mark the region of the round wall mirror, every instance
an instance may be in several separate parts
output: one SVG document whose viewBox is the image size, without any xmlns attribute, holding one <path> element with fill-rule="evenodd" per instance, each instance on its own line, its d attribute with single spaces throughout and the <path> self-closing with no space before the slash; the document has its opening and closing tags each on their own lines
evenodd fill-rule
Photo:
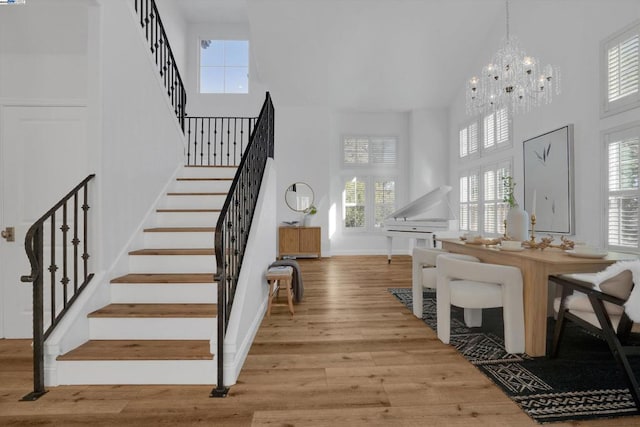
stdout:
<svg viewBox="0 0 640 427">
<path fill-rule="evenodd" d="M 285 200 L 288 207 L 297 212 L 303 212 L 311 206 L 314 202 L 314 193 L 311 187 L 307 184 L 303 182 L 296 182 L 288 187 L 285 193 Z"/>
</svg>

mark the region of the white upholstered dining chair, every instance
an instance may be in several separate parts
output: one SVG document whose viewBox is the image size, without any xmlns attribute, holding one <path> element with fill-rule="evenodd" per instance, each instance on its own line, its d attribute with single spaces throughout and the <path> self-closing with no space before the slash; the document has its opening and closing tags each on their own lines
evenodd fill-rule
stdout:
<svg viewBox="0 0 640 427">
<path fill-rule="evenodd" d="M 414 315 L 419 318 L 423 318 L 423 289 L 435 289 L 437 284 L 436 263 L 436 258 L 440 255 L 447 252 L 441 249 L 434 248 L 414 247 L 412 254 L 412 303 Z"/>
<path fill-rule="evenodd" d="M 515 267 L 483 263 L 462 259 L 458 259 L 450 255 L 444 254 L 437 257 L 436 265 L 437 277 L 437 335 L 442 342 L 449 343 L 451 323 L 451 305 L 464 308 L 464 316 L 465 324 L 470 327 L 478 327 L 482 325 L 482 309 L 489 308 L 502 307 L 505 343 L 505 348 L 508 353 L 523 353 L 525 348 L 522 275 L 520 270 Z"/>
</svg>

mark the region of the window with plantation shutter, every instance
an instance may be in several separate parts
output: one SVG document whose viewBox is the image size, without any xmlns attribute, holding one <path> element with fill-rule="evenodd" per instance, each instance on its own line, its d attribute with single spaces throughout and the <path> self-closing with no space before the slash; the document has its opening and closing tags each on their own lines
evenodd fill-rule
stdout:
<svg viewBox="0 0 640 427">
<path fill-rule="evenodd" d="M 366 183 L 356 177 L 353 178 L 345 183 L 343 204 L 344 208 L 344 223 L 346 228 L 351 229 L 363 229 L 366 225 L 365 211 L 366 207 Z"/>
<path fill-rule="evenodd" d="M 395 137 L 345 137 L 343 141 L 343 161 L 345 165 L 350 166 L 360 165 L 367 166 L 380 166 L 393 167 L 396 165 L 397 157 L 396 149 L 397 141 Z"/>
<path fill-rule="evenodd" d="M 506 109 L 500 109 L 484 117 L 483 122 L 483 147 L 485 150 L 489 150 L 504 146 L 510 145 L 510 131 L 508 114 Z"/>
<path fill-rule="evenodd" d="M 479 221 L 478 222 L 479 194 L 479 171 L 468 171 L 470 172 L 463 173 L 459 180 L 460 207 L 459 216 L 459 226 L 460 230 L 471 231 L 478 231 Z"/>
<path fill-rule="evenodd" d="M 396 210 L 396 180 L 394 176 L 397 172 L 397 138 L 390 136 L 345 136 L 343 140 L 343 174 L 344 178 L 343 197 L 343 225 L 345 230 L 360 231 L 375 231 L 381 227 L 385 218 Z"/>
<path fill-rule="evenodd" d="M 640 123 L 621 128 L 604 133 L 607 159 L 607 206 L 606 223 L 607 241 L 610 247 L 625 249 L 640 249 L 639 239 L 640 235 L 640 211 L 639 207 L 640 197 L 640 187 L 639 183 L 640 175 Z"/>
<path fill-rule="evenodd" d="M 511 166 L 510 161 L 505 161 L 494 165 L 486 166 L 483 170 L 483 230 L 485 233 L 504 234 L 504 223 L 508 209 L 508 204 L 503 201 L 504 195 L 504 189 L 503 178 L 511 175 Z"/>
<path fill-rule="evenodd" d="M 478 122 L 474 122 L 463 128 L 459 131 L 459 157 L 464 158 L 471 157 L 478 153 L 479 146 L 478 139 L 479 138 L 478 131 Z"/>
<path fill-rule="evenodd" d="M 395 201 L 396 197 L 395 188 L 395 180 L 374 179 L 374 227 L 379 228 L 383 225 L 384 219 L 395 211 Z"/>
<path fill-rule="evenodd" d="M 637 22 L 606 39 L 602 44 L 603 82 L 603 103 L 602 114 L 606 116 L 640 106 L 640 21 Z"/>
</svg>

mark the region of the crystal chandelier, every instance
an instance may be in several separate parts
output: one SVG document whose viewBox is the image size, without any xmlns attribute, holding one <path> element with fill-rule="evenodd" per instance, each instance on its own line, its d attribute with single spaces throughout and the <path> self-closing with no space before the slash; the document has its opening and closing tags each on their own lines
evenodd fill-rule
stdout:
<svg viewBox="0 0 640 427">
<path fill-rule="evenodd" d="M 466 99 L 466 113 L 472 115 L 482 114 L 506 108 L 510 115 L 522 112 L 529 112 L 532 108 L 552 102 L 553 91 L 557 96 L 560 92 L 560 74 L 558 68 L 550 65 L 541 66 L 539 61 L 535 58 L 526 54 L 522 49 L 517 38 L 509 34 L 509 1 L 506 0 L 506 37 L 490 63 L 483 68 L 480 76 L 474 76 L 467 82 Z"/>
</svg>

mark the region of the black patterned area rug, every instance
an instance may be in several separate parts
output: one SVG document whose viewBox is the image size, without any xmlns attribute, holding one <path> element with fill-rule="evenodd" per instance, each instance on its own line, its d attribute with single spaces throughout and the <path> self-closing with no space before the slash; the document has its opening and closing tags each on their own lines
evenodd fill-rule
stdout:
<svg viewBox="0 0 640 427">
<path fill-rule="evenodd" d="M 469 328 L 463 323 L 463 309 L 452 306 L 451 333 L 450 342 L 458 351 L 496 384 L 532 418 L 539 423 L 639 415 L 622 375 L 605 341 L 593 335 L 571 322 L 567 322 L 557 358 L 553 359 L 542 357 L 533 358 L 523 354 L 507 354 L 504 348 L 502 316 L 502 309 L 483 309 L 483 325 L 479 328 Z M 435 291 L 424 291 L 423 321 L 436 332 L 436 310 Z M 389 288 L 390 292 L 411 310 L 412 306 L 412 290 L 405 288 Z M 636 373 L 640 374 L 640 357 L 629 358 Z M 550 318 L 547 335 L 551 338 L 554 321 Z M 640 345 L 640 337 L 632 337 L 637 340 Z"/>
</svg>

